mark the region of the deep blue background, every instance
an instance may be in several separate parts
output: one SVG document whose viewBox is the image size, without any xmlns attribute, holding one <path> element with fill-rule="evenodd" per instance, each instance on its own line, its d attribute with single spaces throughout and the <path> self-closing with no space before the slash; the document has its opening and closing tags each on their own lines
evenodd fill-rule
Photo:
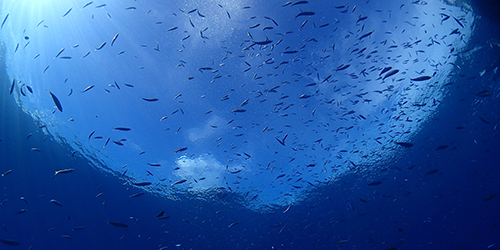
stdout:
<svg viewBox="0 0 500 250">
<path fill-rule="evenodd" d="M 492 244 L 497 244 L 489 249 L 499 249 L 500 223 L 500 197 L 485 201 L 489 195 L 499 193 L 500 155 L 499 101 L 492 96 L 482 98 L 474 95 L 492 84 L 498 85 L 499 73 L 482 78 L 475 77 L 485 66 L 492 69 L 499 66 L 500 49 L 482 49 L 474 54 L 476 64 L 460 62 L 462 70 L 455 72 L 461 76 L 450 85 L 450 93 L 444 100 L 435 119 L 429 122 L 414 140 L 414 147 L 406 149 L 400 158 L 367 180 L 357 175 L 348 175 L 315 190 L 307 201 L 295 205 L 286 213 L 281 210 L 261 213 L 249 211 L 233 200 L 231 195 L 222 198 L 224 202 L 182 200 L 171 201 L 148 194 L 134 198 L 128 196 L 140 191 L 92 167 L 78 155 L 71 157 L 71 149 L 63 147 L 44 135 L 29 116 L 23 113 L 9 96 L 6 72 L 1 72 L 0 106 L 0 173 L 12 169 L 12 173 L 0 178 L 1 195 L 0 218 L 0 239 L 9 239 L 21 242 L 20 249 L 89 249 L 157 249 L 165 246 L 171 249 L 299 249 L 416 249 L 485 249 Z M 470 47 L 481 44 L 486 47 L 490 46 L 486 41 L 499 32 L 497 24 L 486 17 L 481 20 Z M 74 173 L 52 177 L 54 171 L 66 168 L 76 168 Z M 107 221 L 116 221 L 128 224 L 128 229 L 113 227 Z M 171 218 L 159 220 L 154 217 L 163 210 Z M 379 186 L 367 186 L 374 179 L 383 181 Z M 49 202 L 53 198 L 64 204 L 60 207 Z M 0 243 L 0 249 L 16 248 Z M 434 150 L 441 145 L 449 145 L 445 150 Z M 27 209 L 26 213 L 16 214 L 20 209 Z M 33 147 L 40 148 L 41 152 L 31 151 Z M 425 174 L 436 168 L 438 173 Z M 84 225 L 84 230 L 71 230 Z M 70 235 L 69 241 L 61 235 Z M 240 224 L 229 227 L 234 221 Z"/>
</svg>

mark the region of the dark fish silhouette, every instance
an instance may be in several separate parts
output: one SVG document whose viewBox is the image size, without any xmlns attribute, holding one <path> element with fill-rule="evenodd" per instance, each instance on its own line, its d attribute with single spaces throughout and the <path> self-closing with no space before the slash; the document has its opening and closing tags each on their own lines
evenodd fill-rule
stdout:
<svg viewBox="0 0 500 250">
<path fill-rule="evenodd" d="M 476 96 L 481 97 L 486 97 L 491 95 L 493 93 L 489 90 L 485 90 L 478 92 L 476 95 Z"/>
<path fill-rule="evenodd" d="M 71 8 L 61 17 L 66 17 L 72 10 L 72 8 Z"/>
<path fill-rule="evenodd" d="M 424 174 L 426 175 L 429 175 L 437 173 L 439 171 L 437 169 L 433 169 L 428 171 Z"/>
<path fill-rule="evenodd" d="M 422 76 L 415 78 L 411 78 L 412 81 L 423 81 L 428 80 L 432 77 L 430 76 Z"/>
<path fill-rule="evenodd" d="M 315 12 L 309 11 L 303 11 L 305 12 L 301 12 L 295 16 L 295 19 L 299 18 L 297 17 L 306 16 L 310 16 L 315 15 Z"/>
<path fill-rule="evenodd" d="M 59 100 L 52 92 L 48 91 L 52 98 L 55 104 L 61 113 L 62 111 L 63 113 L 63 109 L 61 104 Z"/>
<path fill-rule="evenodd" d="M 87 3 L 81 8 L 83 9 L 87 7 L 93 3 L 93 1 Z"/>
<path fill-rule="evenodd" d="M 3 27 L 7 20 L 9 16 L 9 14 L 7 14 L 2 23 L 0 27 L 0 29 L 3 28 Z"/>
<path fill-rule="evenodd" d="M 113 128 L 114 130 L 125 131 L 130 131 L 131 129 L 132 128 L 124 127 L 117 127 Z"/>
<path fill-rule="evenodd" d="M 159 100 L 158 98 L 145 98 L 143 97 L 142 99 L 149 102 L 155 102 Z"/>
<path fill-rule="evenodd" d="M 112 38 L 111 45 L 112 46 L 113 46 L 115 42 L 119 35 L 119 33 L 118 33 Z"/>
<path fill-rule="evenodd" d="M 187 181 L 186 179 L 182 179 L 182 180 L 177 181 L 171 184 L 171 186 L 178 185 L 176 184 L 181 184 Z"/>
<path fill-rule="evenodd" d="M 14 77 L 9 91 L 9 94 L 12 94 L 15 86 L 15 79 Z"/>
<path fill-rule="evenodd" d="M 187 150 L 189 148 L 185 147 L 181 147 L 181 148 L 175 150 L 172 152 L 177 153 L 182 152 Z"/>
<path fill-rule="evenodd" d="M 108 220 L 108 224 L 112 225 L 119 228 L 128 228 L 129 226 L 127 224 L 119 222 L 109 221 Z"/>
<path fill-rule="evenodd" d="M 17 241 L 6 239 L 0 239 L 0 243 L 1 242 L 7 245 L 12 246 L 19 246 L 21 243 Z"/>
<path fill-rule="evenodd" d="M 374 31 L 372 30 L 364 34 L 360 37 L 359 38 L 358 40 L 361 40 L 371 35 Z"/>
<path fill-rule="evenodd" d="M 385 79 L 398 73 L 400 71 L 397 69 L 390 71 L 383 77 L 383 80 L 385 80 Z"/>
<path fill-rule="evenodd" d="M 401 142 L 396 142 L 396 144 L 406 148 L 410 148 L 414 146 L 414 145 L 413 143 Z"/>
<path fill-rule="evenodd" d="M 141 182 L 137 183 L 132 183 L 132 185 L 139 186 L 139 187 L 148 186 L 152 184 L 151 182 Z"/>
</svg>

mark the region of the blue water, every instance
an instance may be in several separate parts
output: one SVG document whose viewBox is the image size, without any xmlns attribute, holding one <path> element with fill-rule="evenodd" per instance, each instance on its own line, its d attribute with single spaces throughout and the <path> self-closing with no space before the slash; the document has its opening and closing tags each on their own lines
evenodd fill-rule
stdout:
<svg viewBox="0 0 500 250">
<path fill-rule="evenodd" d="M 41 4 L 30 1 L 1 2 L 0 57 L 0 184 L 2 191 L 0 210 L 0 249 L 415 249 L 498 249 L 500 231 L 499 194 L 500 130 L 499 126 L 500 54 L 499 21 L 493 11 L 499 4 L 466 2 L 453 5 L 439 1 L 364 2 L 338 3 L 314 1 L 281 7 L 286 2 L 199 2 L 166 4 L 162 1 L 122 2 L 93 3 L 82 9 L 86 1 Z M 64 110 L 59 111 L 47 89 L 57 96 Z M 53 175 L 62 169 L 75 169 L 70 173 Z M 430 80 L 414 81 L 418 76 L 431 76 Z M 132 184 L 151 181 L 144 188 Z M 251 43 L 273 40 L 265 46 Z M 393 68 L 380 75 L 380 71 L 389 65 Z M 127 127 L 131 131 L 118 131 L 115 127 Z M 383 79 L 393 69 L 400 71 Z M 159 98 L 153 103 L 141 98 Z"/>
</svg>

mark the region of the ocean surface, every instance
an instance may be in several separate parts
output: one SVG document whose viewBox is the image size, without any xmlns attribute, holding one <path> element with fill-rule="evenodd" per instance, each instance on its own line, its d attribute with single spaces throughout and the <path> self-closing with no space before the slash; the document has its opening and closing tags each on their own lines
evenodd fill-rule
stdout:
<svg viewBox="0 0 500 250">
<path fill-rule="evenodd" d="M 496 1 L 252 1 L 73 1 L 3 0 L 0 4 L 0 111 L 0 249 L 402 249 L 500 249 L 500 127 L 500 4 Z"/>
</svg>

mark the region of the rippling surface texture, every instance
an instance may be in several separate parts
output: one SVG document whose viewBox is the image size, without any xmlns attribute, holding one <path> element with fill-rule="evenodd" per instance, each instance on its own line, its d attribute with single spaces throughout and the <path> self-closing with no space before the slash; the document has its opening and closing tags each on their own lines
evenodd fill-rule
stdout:
<svg viewBox="0 0 500 250">
<path fill-rule="evenodd" d="M 78 246 L 110 248 L 109 244 L 123 244 L 134 249 L 177 248 L 193 249 L 235 247 L 245 249 L 331 249 L 344 246 L 351 249 L 443 248 L 447 237 L 452 237 L 458 220 L 470 211 L 458 211 L 458 201 L 476 195 L 485 212 L 478 214 L 490 222 L 483 231 L 481 247 L 495 248 L 488 235 L 498 233 L 499 216 L 486 218 L 495 203 L 497 170 L 492 170 L 498 150 L 498 57 L 500 49 L 497 18 L 487 11 L 499 6 L 452 1 L 289 1 L 100 1 L 2 1 L 1 5 L 2 79 L 2 155 L 6 164 L 0 169 L 6 182 L 4 206 L 15 216 L 3 225 L 8 233 L 12 224 L 25 225 L 16 219 L 31 216 L 34 221 L 48 211 L 63 210 L 52 226 L 40 224 L 39 229 L 62 238 L 64 244 L 86 241 Z M 1 243 L 46 246 L 34 236 L 24 241 L 13 232 Z M 433 238 L 426 226 L 444 225 L 444 236 Z M 110 243 L 101 244 L 104 239 L 99 230 L 114 230 Z M 51 242 L 53 248 L 72 247 Z M 420 243 L 416 232 L 427 235 Z M 468 245 L 459 241 L 456 249 Z"/>
</svg>

